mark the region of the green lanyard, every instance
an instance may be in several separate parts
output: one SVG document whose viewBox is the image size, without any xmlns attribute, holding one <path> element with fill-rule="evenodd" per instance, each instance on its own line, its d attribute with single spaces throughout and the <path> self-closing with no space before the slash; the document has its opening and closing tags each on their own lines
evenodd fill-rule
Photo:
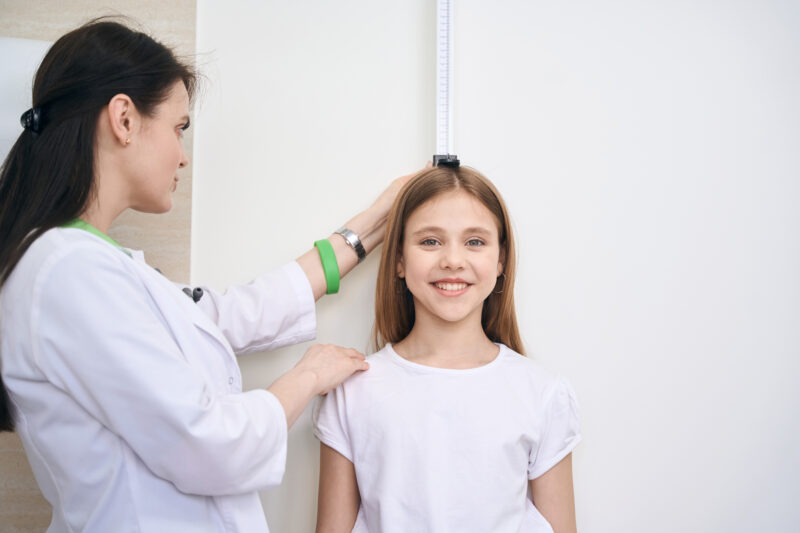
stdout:
<svg viewBox="0 0 800 533">
<path fill-rule="evenodd" d="M 84 230 L 97 236 L 119 249 L 129 256 L 133 255 L 113 239 L 96 228 L 83 220 L 78 218 L 77 218 L 61 226 L 64 228 L 75 228 Z"/>
</svg>

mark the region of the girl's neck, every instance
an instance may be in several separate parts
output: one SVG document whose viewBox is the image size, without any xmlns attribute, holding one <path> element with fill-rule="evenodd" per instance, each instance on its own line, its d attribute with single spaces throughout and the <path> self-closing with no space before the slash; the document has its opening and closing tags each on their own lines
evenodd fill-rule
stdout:
<svg viewBox="0 0 800 533">
<path fill-rule="evenodd" d="M 394 351 L 406 359 L 417 363 L 441 368 L 465 369 L 486 365 L 497 357 L 499 349 L 484 333 L 480 320 L 480 312 L 477 315 L 456 323 L 450 323 L 434 317 L 417 316 L 412 330 L 406 338 L 393 346 Z"/>
</svg>

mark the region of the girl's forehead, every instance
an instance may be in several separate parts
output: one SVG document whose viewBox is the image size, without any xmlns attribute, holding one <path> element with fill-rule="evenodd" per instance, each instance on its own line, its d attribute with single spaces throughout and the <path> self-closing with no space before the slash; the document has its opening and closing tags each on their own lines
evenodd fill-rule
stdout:
<svg viewBox="0 0 800 533">
<path fill-rule="evenodd" d="M 477 197 L 462 189 L 457 189 L 452 191 L 441 193 L 426 201 L 411 213 L 406 222 L 407 228 L 417 227 L 431 225 L 447 228 L 462 226 L 466 227 L 481 226 L 497 227 L 499 222 L 491 211 Z"/>
</svg>

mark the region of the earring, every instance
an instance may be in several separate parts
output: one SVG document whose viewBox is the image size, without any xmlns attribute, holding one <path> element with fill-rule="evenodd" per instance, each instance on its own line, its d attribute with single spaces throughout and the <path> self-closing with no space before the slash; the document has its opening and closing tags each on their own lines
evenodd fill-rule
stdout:
<svg viewBox="0 0 800 533">
<path fill-rule="evenodd" d="M 505 276 L 505 272 L 504 272 L 500 275 L 502 276 L 498 276 L 497 281 L 499 283 L 501 277 L 503 280 L 503 286 L 506 278 Z M 502 294 L 503 290 L 502 288 L 501 290 L 496 292 L 494 291 L 491 293 L 496 294 Z"/>
<path fill-rule="evenodd" d="M 130 142 L 131 142 L 129 138 L 126 138 L 125 142 L 124 143 L 126 146 L 130 144 Z"/>
</svg>

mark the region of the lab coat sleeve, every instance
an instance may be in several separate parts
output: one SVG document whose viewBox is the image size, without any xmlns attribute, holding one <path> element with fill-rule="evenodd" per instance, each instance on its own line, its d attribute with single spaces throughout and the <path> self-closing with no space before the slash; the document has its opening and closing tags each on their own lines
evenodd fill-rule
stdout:
<svg viewBox="0 0 800 533">
<path fill-rule="evenodd" d="M 233 286 L 222 294 L 203 286 L 204 296 L 196 303 L 217 325 L 227 339 L 236 354 L 240 354 L 267 350 L 315 339 L 316 322 L 314 298 L 310 283 L 298 263 L 290 262 L 282 267 L 262 275 L 247 285 Z"/>
<path fill-rule="evenodd" d="M 188 362 L 193 354 L 182 354 L 138 276 L 127 270 L 115 251 L 98 251 L 96 246 L 73 247 L 39 276 L 33 292 L 34 303 L 31 330 L 34 362 L 49 381 L 115 434 L 156 474 L 186 493 L 212 496 L 250 492 L 279 484 L 285 467 L 287 432 L 286 416 L 276 397 L 264 390 L 218 396 L 211 393 L 201 372 Z M 52 421 L 67 424 L 68 420 Z"/>
</svg>

